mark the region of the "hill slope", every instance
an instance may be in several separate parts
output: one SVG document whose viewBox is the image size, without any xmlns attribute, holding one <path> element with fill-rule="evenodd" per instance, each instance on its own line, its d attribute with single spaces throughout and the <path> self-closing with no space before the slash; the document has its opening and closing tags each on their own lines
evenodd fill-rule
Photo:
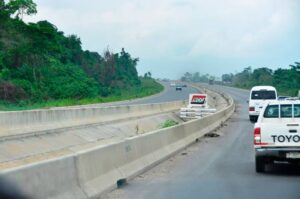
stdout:
<svg viewBox="0 0 300 199">
<path fill-rule="evenodd" d="M 22 103 L 28 104 L 64 99 L 78 99 L 113 96 L 122 94 L 124 90 L 129 90 L 133 88 L 133 93 L 137 88 L 140 90 L 142 85 L 136 69 L 138 58 L 132 58 L 130 54 L 123 49 L 120 53 L 113 53 L 108 50 L 101 56 L 97 52 L 83 51 L 81 45 L 80 39 L 75 35 L 65 36 L 63 32 L 58 30 L 54 25 L 47 21 L 26 24 L 17 17 L 13 18 L 5 10 L 0 10 L 0 101 L 19 104 Z M 163 89 L 152 80 L 152 85 L 160 89 L 151 89 L 153 93 Z M 150 80 L 148 79 L 148 86 Z"/>
</svg>

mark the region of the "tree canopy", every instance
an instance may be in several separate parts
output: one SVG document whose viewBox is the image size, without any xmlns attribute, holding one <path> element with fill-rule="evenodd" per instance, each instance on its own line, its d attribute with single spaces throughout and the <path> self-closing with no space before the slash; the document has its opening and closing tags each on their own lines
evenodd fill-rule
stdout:
<svg viewBox="0 0 300 199">
<path fill-rule="evenodd" d="M 208 83 L 210 79 L 214 79 L 216 78 L 208 74 L 204 74 L 202 75 L 198 72 L 193 73 L 187 72 L 181 77 L 181 81 L 190 82 L 201 82 Z"/>
<path fill-rule="evenodd" d="M 296 95 L 300 87 L 300 62 L 296 62 L 292 65 L 290 65 L 290 68 L 285 69 L 279 68 L 274 71 L 266 67 L 258 68 L 253 70 L 249 67 L 244 68 L 241 72 L 234 74 L 236 75 L 230 74 L 223 74 L 222 77 L 223 82 L 229 83 L 235 86 L 243 88 L 250 88 L 256 85 L 271 85 L 277 88 L 281 94 L 290 95 Z"/>
<path fill-rule="evenodd" d="M 24 14 L 32 14 L 36 13 L 36 4 L 31 0 L 11 0 L 6 3 L 2 0 L 0 0 L 0 87 L 0 100 L 11 101 L 29 100 L 33 101 L 72 98 L 78 99 L 99 96 L 108 96 L 119 92 L 130 87 L 137 86 L 141 84 L 136 68 L 139 59 L 131 56 L 124 48 L 118 53 L 114 53 L 107 48 L 102 55 L 95 52 L 86 51 L 82 50 L 80 38 L 76 35 L 66 35 L 54 25 L 47 21 L 26 24 L 20 18 Z"/>
<path fill-rule="evenodd" d="M 9 0 L 6 4 L 4 0 L 0 0 L 0 6 L 2 14 L 4 13 L 2 12 L 6 13 L 11 16 L 11 15 L 15 15 L 17 19 L 18 18 L 23 18 L 24 15 L 32 15 L 37 13 L 37 5 L 31 0 Z"/>
</svg>

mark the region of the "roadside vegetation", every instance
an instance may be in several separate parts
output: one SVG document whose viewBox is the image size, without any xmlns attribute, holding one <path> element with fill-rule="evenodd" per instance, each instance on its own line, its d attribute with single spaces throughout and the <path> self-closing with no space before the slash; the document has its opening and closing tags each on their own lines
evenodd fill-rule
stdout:
<svg viewBox="0 0 300 199">
<path fill-rule="evenodd" d="M 141 78 L 141 85 L 122 90 L 118 93 L 111 95 L 105 97 L 101 96 L 90 98 L 84 98 L 80 99 L 70 98 L 43 101 L 39 102 L 25 101 L 21 100 L 15 103 L 8 102 L 4 101 L 0 101 L 0 110 L 5 111 L 9 111 L 26 110 L 42 108 L 60 107 L 65 106 L 81 105 L 112 102 L 123 100 L 128 100 L 132 99 L 145 97 L 151 95 L 161 92 L 163 90 L 163 86 L 152 79 L 145 79 Z"/>
<path fill-rule="evenodd" d="M 217 78 L 208 74 L 201 74 L 198 72 L 192 73 L 186 72 L 181 78 L 182 81 L 197 83 L 197 82 L 213 84 L 221 84 L 229 86 L 247 89 L 251 89 L 253 86 L 262 85 L 270 85 L 276 88 L 280 95 L 284 95 L 295 96 L 297 95 L 300 88 L 300 62 L 296 62 L 285 69 L 281 68 L 274 70 L 265 67 L 254 69 L 250 66 L 243 69 L 242 71 L 235 74 L 231 73 L 223 74 L 221 80 L 217 80 Z"/>
<path fill-rule="evenodd" d="M 54 25 L 47 21 L 40 21 L 36 23 L 24 23 L 22 19 L 23 15 L 29 15 L 36 14 L 36 4 L 31 0 L 12 0 L 8 1 L 0 0 L 0 106 L 0 110 L 17 110 L 56 106 L 63 106 L 115 101 L 136 98 L 154 94 L 161 91 L 163 87 L 151 78 L 151 73 L 147 73 L 143 78 L 138 76 L 136 68 L 139 59 L 131 56 L 124 48 L 118 53 L 114 53 L 107 49 L 101 55 L 97 53 L 82 49 L 80 38 L 75 35 L 66 35 Z"/>
<path fill-rule="evenodd" d="M 241 72 L 234 74 L 222 74 L 222 82 L 225 82 L 227 85 L 242 88 L 249 89 L 254 86 L 259 85 L 270 85 L 275 87 L 278 91 L 280 95 L 285 95 L 296 96 L 300 87 L 300 63 L 296 61 L 294 65 L 290 65 L 290 68 L 286 69 L 279 68 L 273 71 L 273 70 L 265 67 L 252 70 L 252 68 L 248 67 L 244 68 Z"/>
<path fill-rule="evenodd" d="M 174 126 L 178 124 L 180 124 L 176 121 L 171 119 L 166 120 L 162 125 L 162 128 L 166 128 Z"/>
<path fill-rule="evenodd" d="M 198 72 L 193 73 L 187 72 L 181 77 L 181 81 L 187 82 L 191 82 L 195 83 L 200 82 L 205 83 L 209 83 L 209 81 L 217 79 L 215 77 L 208 74 L 201 74 Z"/>
</svg>

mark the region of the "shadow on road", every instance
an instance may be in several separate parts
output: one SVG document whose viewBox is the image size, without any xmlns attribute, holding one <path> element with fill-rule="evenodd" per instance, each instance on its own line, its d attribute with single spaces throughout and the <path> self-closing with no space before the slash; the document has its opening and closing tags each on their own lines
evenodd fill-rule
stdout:
<svg viewBox="0 0 300 199">
<path fill-rule="evenodd" d="M 300 164 L 274 164 L 270 165 L 267 165 L 266 170 L 266 174 L 274 175 L 279 176 L 295 176 L 299 177 L 300 175 Z"/>
</svg>

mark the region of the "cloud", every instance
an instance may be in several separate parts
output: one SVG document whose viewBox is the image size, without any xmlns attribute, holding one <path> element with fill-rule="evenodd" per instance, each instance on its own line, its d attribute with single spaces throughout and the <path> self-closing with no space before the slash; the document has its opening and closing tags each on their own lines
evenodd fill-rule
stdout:
<svg viewBox="0 0 300 199">
<path fill-rule="evenodd" d="M 300 17 L 299 8 L 299 1 L 295 0 L 282 1 L 278 0 L 226 0 L 222 1 L 214 0 L 209 1 L 203 0 L 154 0 L 150 1 L 134 0 L 116 0 L 108 1 L 91 0 L 87 1 L 73 0 L 62 0 L 54 2 L 50 0 L 37 0 L 38 8 L 38 15 L 26 18 L 27 21 L 34 21 L 46 19 L 55 24 L 62 30 L 68 34 L 76 34 L 81 37 L 84 48 L 100 52 L 107 46 L 116 51 L 124 47 L 135 56 L 139 56 L 142 60 L 138 69 L 142 72 L 151 69 L 154 74 L 159 74 L 165 63 L 172 64 L 172 71 L 181 71 L 183 63 L 190 63 L 208 72 L 213 72 L 210 68 L 202 65 L 211 64 L 216 68 L 221 67 L 220 63 L 226 62 L 231 65 L 244 64 L 253 59 L 262 60 L 262 63 L 267 63 L 269 58 L 263 59 L 262 56 L 269 50 L 270 46 L 274 47 L 274 43 L 287 42 L 286 37 L 294 38 L 299 31 L 299 23 Z M 218 60 L 214 62 L 207 58 Z M 277 63 L 284 63 L 281 59 Z M 198 61 L 201 56 L 202 60 Z"/>
</svg>

